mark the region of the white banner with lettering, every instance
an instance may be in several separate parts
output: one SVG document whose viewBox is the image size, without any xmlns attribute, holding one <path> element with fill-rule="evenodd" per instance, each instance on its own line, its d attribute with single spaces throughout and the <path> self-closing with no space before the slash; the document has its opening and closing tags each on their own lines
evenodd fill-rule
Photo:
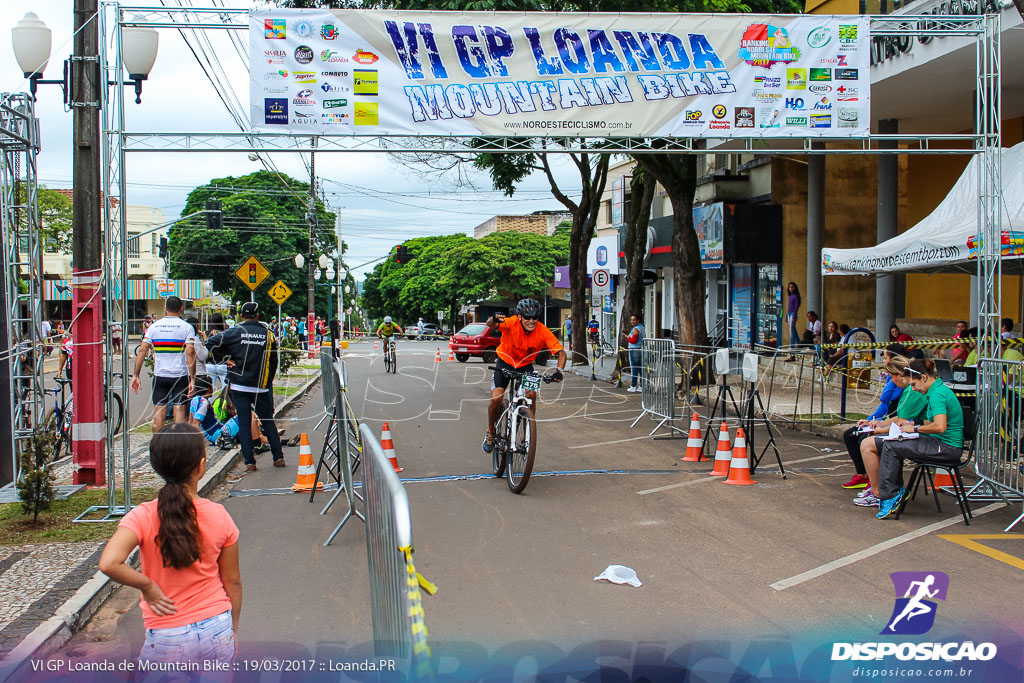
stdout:
<svg viewBox="0 0 1024 683">
<path fill-rule="evenodd" d="M 250 21 L 252 122 L 255 130 L 324 134 L 643 137 L 674 136 L 691 138 L 772 137 L 850 138 L 869 134 L 869 19 L 863 16 L 687 14 L 444 13 L 361 10 L 278 10 L 253 10 Z"/>
</svg>

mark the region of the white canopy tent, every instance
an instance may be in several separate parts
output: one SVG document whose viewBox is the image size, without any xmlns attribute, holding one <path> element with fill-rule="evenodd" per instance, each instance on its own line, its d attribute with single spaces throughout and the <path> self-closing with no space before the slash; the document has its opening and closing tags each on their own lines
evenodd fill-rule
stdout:
<svg viewBox="0 0 1024 683">
<path fill-rule="evenodd" d="M 862 275 L 899 272 L 954 272 L 977 273 L 978 205 L 978 169 L 983 157 L 975 155 L 948 194 L 930 215 L 908 230 L 880 244 L 869 247 L 848 249 L 822 248 L 822 275 Z M 1024 142 L 1002 152 L 1002 207 L 1001 220 L 1003 273 L 1024 273 Z"/>
</svg>

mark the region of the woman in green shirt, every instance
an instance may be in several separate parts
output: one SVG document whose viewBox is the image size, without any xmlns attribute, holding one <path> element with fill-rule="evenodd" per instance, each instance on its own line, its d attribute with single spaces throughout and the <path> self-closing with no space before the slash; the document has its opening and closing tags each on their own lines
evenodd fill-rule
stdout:
<svg viewBox="0 0 1024 683">
<path fill-rule="evenodd" d="M 895 418 L 891 420 L 872 421 L 865 425 L 873 429 L 874 438 L 863 438 L 860 444 L 860 452 L 870 484 L 853 502 L 857 505 L 867 507 L 879 505 L 878 492 L 879 454 L 884 437 L 893 423 L 898 425 L 919 423 L 923 420 L 926 404 L 924 396 L 909 389 L 911 382 L 906 373 L 910 362 L 903 356 L 891 355 L 883 368 L 896 386 L 903 390 L 897 405 Z"/>
<path fill-rule="evenodd" d="M 930 360 L 912 360 L 907 369 L 913 390 L 924 395 L 927 405 L 924 424 L 904 424 L 901 428 L 905 434 L 916 433 L 918 438 L 884 442 L 880 453 L 879 486 L 880 509 L 876 517 L 882 520 L 897 510 L 906 493 L 902 480 L 903 460 L 907 459 L 919 463 L 943 465 L 952 465 L 960 461 L 963 448 L 963 413 L 956 396 L 936 375 L 934 361 Z"/>
</svg>

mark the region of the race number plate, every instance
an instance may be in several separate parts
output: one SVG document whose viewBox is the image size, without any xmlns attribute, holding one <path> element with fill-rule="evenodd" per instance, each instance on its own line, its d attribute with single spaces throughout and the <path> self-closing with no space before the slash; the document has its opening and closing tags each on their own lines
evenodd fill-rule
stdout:
<svg viewBox="0 0 1024 683">
<path fill-rule="evenodd" d="M 459 347 L 458 350 L 458 352 L 462 353 L 467 352 L 467 348 L 465 347 Z"/>
<path fill-rule="evenodd" d="M 540 388 L 541 380 L 540 376 L 536 375 L 526 375 L 523 379 L 522 385 L 526 391 L 535 391 Z"/>
</svg>

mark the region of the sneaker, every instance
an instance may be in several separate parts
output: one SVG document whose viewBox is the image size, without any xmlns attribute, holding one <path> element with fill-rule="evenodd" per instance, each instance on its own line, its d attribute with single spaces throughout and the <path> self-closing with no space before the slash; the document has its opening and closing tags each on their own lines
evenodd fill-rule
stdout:
<svg viewBox="0 0 1024 683">
<path fill-rule="evenodd" d="M 862 490 L 861 490 L 857 497 L 858 498 L 865 497 L 869 495 L 873 495 L 870 487 L 868 487 Z"/>
<path fill-rule="evenodd" d="M 627 392 L 631 393 L 635 393 L 638 391 L 638 387 L 634 386 L 630 386 L 627 390 Z"/>
<path fill-rule="evenodd" d="M 888 499 L 880 501 L 879 507 L 880 507 L 879 511 L 876 515 L 876 518 L 881 519 L 885 519 L 896 511 L 899 507 L 905 494 L 905 489 L 901 488 L 896 495 Z"/>
<path fill-rule="evenodd" d="M 482 451 L 486 453 L 490 453 L 494 450 L 493 436 L 490 432 L 486 432 L 482 445 Z"/>
<path fill-rule="evenodd" d="M 847 489 L 859 489 L 867 487 L 869 484 L 869 480 L 866 475 L 856 474 L 850 480 L 842 485 L 842 488 Z"/>
<path fill-rule="evenodd" d="M 854 504 L 863 507 L 878 507 L 880 504 L 880 500 L 868 491 L 866 495 L 859 496 L 853 499 Z"/>
</svg>

